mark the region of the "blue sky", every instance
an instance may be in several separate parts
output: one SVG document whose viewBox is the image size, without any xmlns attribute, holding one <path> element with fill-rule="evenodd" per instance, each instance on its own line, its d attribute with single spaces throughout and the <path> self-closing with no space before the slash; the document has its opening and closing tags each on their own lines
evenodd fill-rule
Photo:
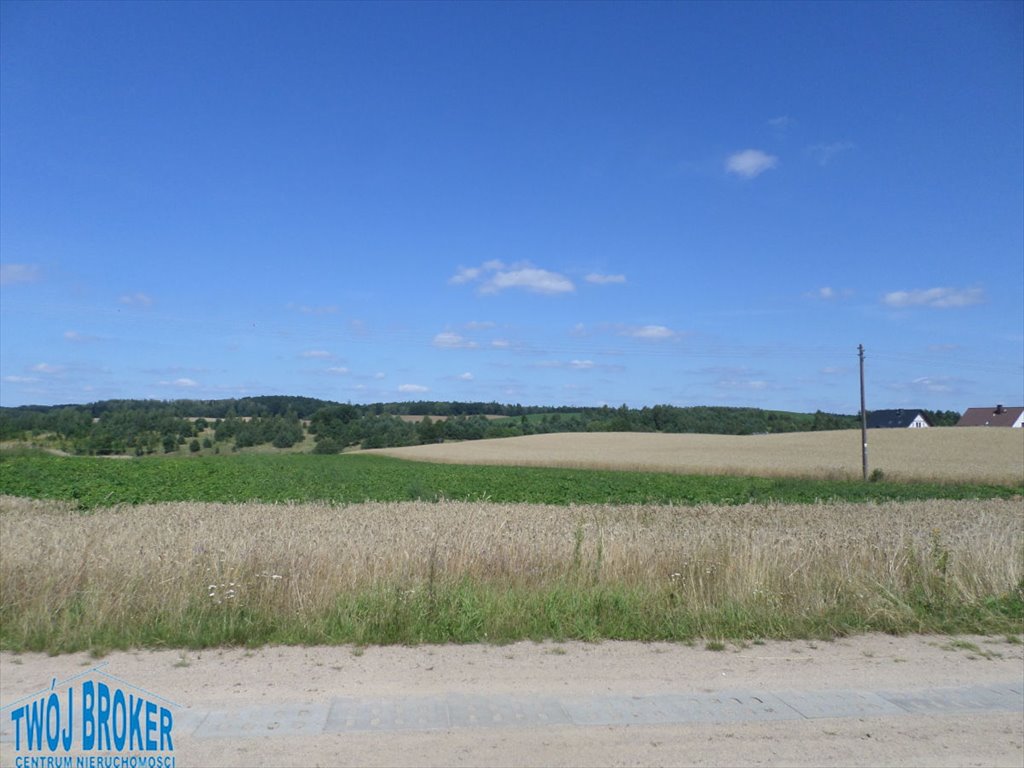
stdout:
<svg viewBox="0 0 1024 768">
<path fill-rule="evenodd" d="M 86 402 L 109 398 L 211 398 L 290 393 L 356 403 L 428 399 L 567 405 L 719 404 L 854 413 L 859 406 L 856 345 L 867 348 L 868 407 L 955 408 L 1024 401 L 1024 7 L 1023 3 L 452 3 L 5 3 L 0 4 L 0 401 L 4 405 Z"/>
</svg>

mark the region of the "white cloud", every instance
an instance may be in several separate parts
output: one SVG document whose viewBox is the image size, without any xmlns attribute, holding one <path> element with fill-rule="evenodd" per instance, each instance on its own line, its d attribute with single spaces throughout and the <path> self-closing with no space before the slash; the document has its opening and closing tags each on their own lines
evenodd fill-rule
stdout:
<svg viewBox="0 0 1024 768">
<path fill-rule="evenodd" d="M 320 359 L 329 359 L 333 357 L 333 354 L 325 350 L 319 350 L 315 349 L 313 350 L 307 350 L 302 352 L 301 355 L 303 358 Z"/>
<path fill-rule="evenodd" d="M 766 171 L 778 166 L 778 158 L 755 149 L 746 149 L 729 156 L 726 161 L 726 171 L 750 179 L 754 178 Z"/>
<path fill-rule="evenodd" d="M 922 376 L 907 382 L 893 382 L 886 385 L 887 389 L 895 391 L 912 392 L 922 395 L 933 393 L 947 395 L 954 393 L 962 393 L 964 390 L 965 380 L 956 377 L 942 376 Z"/>
<path fill-rule="evenodd" d="M 476 342 L 469 340 L 459 334 L 452 332 L 442 332 L 435 335 L 432 343 L 436 347 L 448 349 L 471 349 L 479 347 Z"/>
<path fill-rule="evenodd" d="M 822 166 L 826 166 L 836 155 L 852 149 L 856 146 L 851 142 L 845 141 L 840 141 L 827 144 L 818 144 L 807 147 L 806 152 L 817 163 Z"/>
<path fill-rule="evenodd" d="M 885 305 L 895 308 L 922 307 L 938 308 L 942 309 L 966 307 L 983 303 L 985 299 L 983 290 L 977 287 L 961 289 L 937 287 L 928 289 L 903 290 L 887 293 L 882 300 Z"/>
<path fill-rule="evenodd" d="M 342 366 L 335 366 L 327 368 L 328 372 L 341 375 L 345 375 L 349 373 L 350 369 L 346 367 Z"/>
<path fill-rule="evenodd" d="M 625 275 L 617 274 L 610 274 L 608 275 L 596 273 L 590 273 L 585 278 L 586 282 L 599 285 L 614 284 L 622 284 L 626 283 L 626 279 Z"/>
<path fill-rule="evenodd" d="M 574 291 L 575 287 L 570 279 L 561 274 L 535 267 L 528 263 L 523 263 L 507 268 L 501 261 L 491 260 L 478 267 L 460 268 L 454 276 L 449 279 L 449 283 L 460 284 L 479 282 L 479 294 L 492 294 L 511 289 L 518 289 L 541 294 L 552 295 Z"/>
<path fill-rule="evenodd" d="M 849 298 L 854 294 L 850 289 L 837 289 L 830 286 L 824 286 L 803 294 L 805 298 L 828 302 Z"/>
<path fill-rule="evenodd" d="M 474 381 L 474 375 L 470 372 L 465 372 L 461 374 L 456 378 L 462 381 Z"/>
<path fill-rule="evenodd" d="M 678 333 L 667 327 L 662 325 L 644 325 L 646 326 L 636 327 L 626 329 L 620 334 L 634 338 L 652 340 L 664 340 L 676 337 Z"/>
<path fill-rule="evenodd" d="M 922 389 L 929 392 L 936 392 L 943 393 L 953 391 L 952 380 L 950 377 L 940 377 L 936 378 L 930 377 L 919 377 L 911 382 L 912 388 Z"/>
<path fill-rule="evenodd" d="M 459 268 L 455 275 L 448 279 L 450 284 L 463 284 L 477 280 L 482 275 L 482 269 L 478 267 L 474 268 Z"/>
<path fill-rule="evenodd" d="M 43 362 L 34 365 L 30 368 L 33 372 L 49 374 L 59 374 L 65 370 L 64 366 L 54 365 Z"/>
<path fill-rule="evenodd" d="M 172 381 L 162 381 L 158 382 L 160 386 L 173 387 L 175 388 L 186 389 L 194 388 L 199 386 L 198 382 L 190 378 L 179 378 Z"/>
<path fill-rule="evenodd" d="M 551 295 L 575 291 L 573 283 L 563 275 L 539 268 L 527 267 L 521 269 L 497 272 L 480 288 L 481 293 L 495 293 L 508 289 L 521 289 L 535 293 Z"/>
<path fill-rule="evenodd" d="M 0 264 L 0 285 L 11 285 L 19 283 L 29 283 L 37 281 L 40 278 L 39 269 L 36 265 L 28 264 L 6 263 L 8 264 Z"/>
<path fill-rule="evenodd" d="M 496 339 L 491 342 L 491 347 L 498 349 L 507 349 L 511 347 L 511 342 L 507 340 L 503 339 Z"/>
<path fill-rule="evenodd" d="M 137 293 L 123 295 L 119 298 L 119 302 L 126 305 L 139 306 L 147 307 L 153 304 L 153 298 L 146 294 L 141 292 L 135 292 Z"/>
<path fill-rule="evenodd" d="M 11 383 L 20 384 L 35 383 L 39 381 L 39 379 L 34 377 L 28 377 L 13 375 L 4 376 L 4 381 Z"/>
<path fill-rule="evenodd" d="M 572 360 L 570 363 L 570 367 L 576 370 L 587 370 L 595 368 L 595 363 L 591 360 Z"/>
<path fill-rule="evenodd" d="M 404 393 L 424 393 L 429 391 L 429 388 L 418 384 L 403 384 L 398 387 L 398 391 Z"/>
<path fill-rule="evenodd" d="M 471 321 L 465 324 L 466 330 L 488 330 L 494 328 L 496 324 L 491 321 Z"/>
<path fill-rule="evenodd" d="M 785 129 L 793 125 L 795 121 L 787 115 L 784 115 L 775 117 L 768 120 L 768 124 L 773 128 L 780 129 Z"/>
<path fill-rule="evenodd" d="M 86 343 L 99 340 L 99 337 L 83 333 L 73 330 L 68 330 L 63 335 L 66 340 L 77 343 Z"/>
</svg>

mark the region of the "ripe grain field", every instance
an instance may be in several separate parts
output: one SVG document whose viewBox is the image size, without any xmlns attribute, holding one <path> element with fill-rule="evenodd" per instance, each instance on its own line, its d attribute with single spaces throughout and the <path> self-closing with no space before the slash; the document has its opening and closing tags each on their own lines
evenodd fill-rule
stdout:
<svg viewBox="0 0 1024 768">
<path fill-rule="evenodd" d="M 862 476 L 861 437 L 858 430 L 833 431 L 744 436 L 643 433 L 562 433 L 376 450 L 371 452 L 426 462 L 630 470 L 687 474 L 715 474 L 854 479 Z M 1024 430 L 1012 429 L 948 427 L 944 428 L 871 430 L 868 434 L 870 468 L 880 470 L 887 479 L 901 481 L 997 483 L 1018 485 L 1024 482 Z"/>
<path fill-rule="evenodd" d="M 904 632 L 1020 633 L 1024 612 L 1024 513 L 1018 500 L 930 501 L 855 504 L 707 506 L 631 505 L 554 506 L 468 502 L 249 504 L 170 503 L 102 508 L 85 514 L 67 503 L 0 497 L 0 649 L 60 652 L 88 649 L 281 644 L 505 642 L 527 638 L 668 640 L 824 637 L 871 631 Z"/>
</svg>

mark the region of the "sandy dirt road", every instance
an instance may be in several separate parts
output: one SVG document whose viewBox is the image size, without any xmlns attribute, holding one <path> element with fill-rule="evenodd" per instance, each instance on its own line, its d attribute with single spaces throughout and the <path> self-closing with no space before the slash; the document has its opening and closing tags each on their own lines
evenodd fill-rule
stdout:
<svg viewBox="0 0 1024 768">
<path fill-rule="evenodd" d="M 93 670 L 157 694 L 175 704 L 175 766 L 490 766 L 691 765 L 1024 766 L 1024 715 L 1017 705 L 1024 680 L 1024 646 L 1002 638 L 896 637 L 876 635 L 827 641 L 771 642 L 716 651 L 668 643 L 520 643 L 502 646 L 332 647 L 117 652 L 98 660 L 85 655 L 0 654 L 0 702 L 4 707 L 0 743 L 0 767 L 19 765 L 10 728 L 11 704 L 62 680 Z M 976 691 L 1010 691 L 1011 705 L 954 707 L 940 712 L 875 711 L 879 692 L 933 692 L 939 690 L 977 701 Z M 473 701 L 482 709 L 541 712 L 546 706 L 558 713 L 548 721 L 494 722 L 474 719 Z M 853 702 L 863 710 L 803 716 L 778 703 L 777 693 L 791 701 Z M 422 713 L 446 711 L 444 725 L 425 721 L 421 728 L 396 716 L 395 703 L 416 703 Z M 737 695 L 747 701 L 776 702 L 774 711 L 764 703 L 749 718 L 736 708 Z M 688 702 L 687 717 L 657 715 L 659 705 Z M 346 729 L 344 718 L 358 709 L 366 719 Z"/>
</svg>

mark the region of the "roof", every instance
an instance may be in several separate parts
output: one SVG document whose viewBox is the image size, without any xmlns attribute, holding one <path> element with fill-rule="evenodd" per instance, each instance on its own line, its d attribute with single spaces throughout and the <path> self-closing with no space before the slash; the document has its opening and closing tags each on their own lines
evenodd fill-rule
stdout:
<svg viewBox="0 0 1024 768">
<path fill-rule="evenodd" d="M 968 408 L 961 417 L 956 426 L 997 426 L 1012 427 L 1024 413 L 1024 407 L 1009 407 L 997 406 L 995 407 Z"/>
<path fill-rule="evenodd" d="M 907 428 L 919 415 L 930 427 L 930 422 L 920 409 L 892 409 L 884 410 L 869 411 L 867 415 L 867 428 Z"/>
</svg>

